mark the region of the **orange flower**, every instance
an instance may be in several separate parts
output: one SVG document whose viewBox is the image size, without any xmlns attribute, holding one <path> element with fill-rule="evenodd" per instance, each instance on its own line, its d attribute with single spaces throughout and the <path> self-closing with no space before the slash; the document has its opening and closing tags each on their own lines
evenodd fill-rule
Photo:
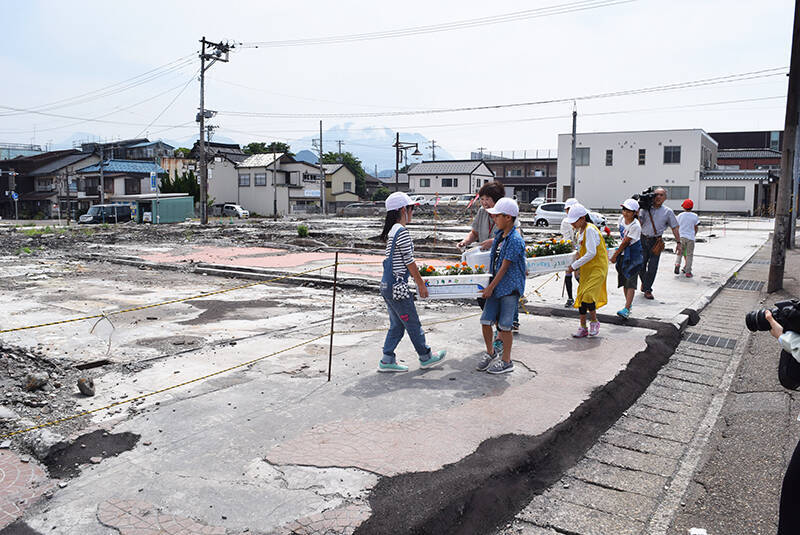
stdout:
<svg viewBox="0 0 800 535">
<path fill-rule="evenodd" d="M 450 265 L 448 265 L 444 268 L 447 269 L 452 269 L 452 266 Z"/>
<path fill-rule="evenodd" d="M 485 268 L 485 265 L 481 264 L 480 267 L 481 268 Z"/>
<path fill-rule="evenodd" d="M 466 262 L 462 262 L 463 267 L 464 266 L 467 266 L 467 263 Z"/>
</svg>

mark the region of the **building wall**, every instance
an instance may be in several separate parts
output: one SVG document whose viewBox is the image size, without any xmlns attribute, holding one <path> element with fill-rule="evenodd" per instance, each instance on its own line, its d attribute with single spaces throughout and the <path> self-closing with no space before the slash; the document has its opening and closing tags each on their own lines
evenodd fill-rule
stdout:
<svg viewBox="0 0 800 535">
<path fill-rule="evenodd" d="M 191 171 L 198 175 L 199 173 L 199 167 L 197 161 L 191 158 L 164 157 L 161 162 L 161 167 L 166 170 L 170 178 L 174 179 L 176 172 L 179 177 L 185 172 Z"/>
<path fill-rule="evenodd" d="M 341 203 L 344 202 L 354 202 L 359 200 L 356 190 L 356 177 L 345 165 L 332 174 L 326 174 L 326 202 L 330 203 L 335 202 Z M 345 191 L 344 186 L 345 182 L 351 182 L 351 193 L 339 194 Z M 335 193 L 340 195 L 333 196 Z"/>
<path fill-rule="evenodd" d="M 725 212 L 750 213 L 753 209 L 754 204 L 755 186 L 757 182 L 745 180 L 700 180 L 699 183 L 698 193 L 695 197 L 697 210 L 707 212 Z M 745 195 L 744 200 L 711 200 L 707 199 L 707 187 L 743 187 Z"/>
<path fill-rule="evenodd" d="M 238 186 L 238 173 L 237 169 L 231 161 L 221 157 L 219 161 L 214 160 L 209 163 L 208 168 L 211 173 L 208 183 L 208 196 L 215 204 L 226 203 L 238 203 L 240 194 Z"/>
<path fill-rule="evenodd" d="M 699 192 L 699 173 L 703 166 L 703 148 L 707 154 L 706 161 L 716 162 L 716 144 L 703 130 L 689 130 L 622 132 L 582 134 L 577 134 L 577 148 L 590 148 L 590 162 L 588 166 L 576 166 L 576 191 L 570 196 L 575 196 L 590 209 L 616 209 L 624 199 L 651 186 L 689 187 L 689 196 L 697 196 Z M 570 186 L 571 134 L 561 134 L 558 143 L 557 186 L 557 199 L 564 200 L 565 186 Z M 664 163 L 664 146 L 681 146 L 680 163 Z M 670 198 L 666 204 L 674 209 L 679 209 L 682 198 Z M 613 151 L 613 165 L 606 166 L 606 153 L 609 149 Z M 638 149 L 645 149 L 645 165 L 639 165 Z"/>
<path fill-rule="evenodd" d="M 743 170 L 749 170 L 769 168 L 779 170 L 780 168 L 780 158 L 724 158 L 720 158 L 717 163 L 721 166 L 728 166 L 737 168 Z"/>
<path fill-rule="evenodd" d="M 289 213 L 289 188 L 283 183 L 284 175 L 279 167 L 276 173 L 277 177 L 277 186 L 274 182 L 272 168 L 258 167 L 249 167 L 245 168 L 239 167 L 236 174 L 236 181 L 238 192 L 238 199 L 237 203 L 250 212 L 262 215 L 274 215 L 275 204 L 274 199 L 277 194 L 277 209 L 278 215 L 285 215 Z M 249 186 L 238 186 L 238 179 L 241 174 L 250 174 Z M 255 186 L 255 174 L 265 174 L 265 186 Z"/>
</svg>

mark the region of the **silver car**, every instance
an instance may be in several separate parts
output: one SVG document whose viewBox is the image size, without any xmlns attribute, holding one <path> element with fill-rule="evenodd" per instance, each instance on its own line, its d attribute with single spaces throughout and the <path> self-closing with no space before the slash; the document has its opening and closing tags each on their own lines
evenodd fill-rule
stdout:
<svg viewBox="0 0 800 535">
<path fill-rule="evenodd" d="M 561 222 L 566 216 L 563 202 L 542 203 L 536 210 L 534 220 L 535 225 L 540 227 L 555 226 L 559 226 Z M 606 219 L 601 213 L 590 211 L 589 216 L 594 225 L 602 229 L 606 224 Z"/>
</svg>

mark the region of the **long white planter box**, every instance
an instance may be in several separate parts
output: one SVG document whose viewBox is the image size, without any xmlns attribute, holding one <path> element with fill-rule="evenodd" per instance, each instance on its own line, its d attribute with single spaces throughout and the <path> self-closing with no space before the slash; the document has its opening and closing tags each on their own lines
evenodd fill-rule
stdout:
<svg viewBox="0 0 800 535">
<path fill-rule="evenodd" d="M 490 274 L 472 274 L 470 275 L 457 275 L 424 277 L 430 298 L 437 299 L 474 298 L 480 297 L 480 292 L 488 286 L 490 278 Z"/>
<path fill-rule="evenodd" d="M 566 270 L 567 266 L 574 261 L 574 253 L 563 254 L 531 258 L 526 259 L 527 272 L 529 277 Z M 489 269 L 490 259 L 490 251 L 482 251 L 477 247 L 467 251 L 462 254 L 462 261 L 466 262 L 471 267 L 478 265 L 485 265 L 487 270 Z"/>
</svg>

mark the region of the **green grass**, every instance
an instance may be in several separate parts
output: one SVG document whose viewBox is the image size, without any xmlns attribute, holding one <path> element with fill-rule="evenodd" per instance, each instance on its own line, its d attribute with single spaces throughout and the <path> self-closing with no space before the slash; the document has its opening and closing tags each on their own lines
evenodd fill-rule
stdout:
<svg viewBox="0 0 800 535">
<path fill-rule="evenodd" d="M 32 252 L 31 248 L 27 247 L 20 247 L 16 252 L 17 255 L 20 256 L 24 254 L 26 254 L 30 255 Z"/>
<path fill-rule="evenodd" d="M 308 237 L 309 233 L 309 229 L 307 225 L 303 224 L 301 224 L 297 226 L 297 232 L 299 237 L 304 238 Z"/>
</svg>

